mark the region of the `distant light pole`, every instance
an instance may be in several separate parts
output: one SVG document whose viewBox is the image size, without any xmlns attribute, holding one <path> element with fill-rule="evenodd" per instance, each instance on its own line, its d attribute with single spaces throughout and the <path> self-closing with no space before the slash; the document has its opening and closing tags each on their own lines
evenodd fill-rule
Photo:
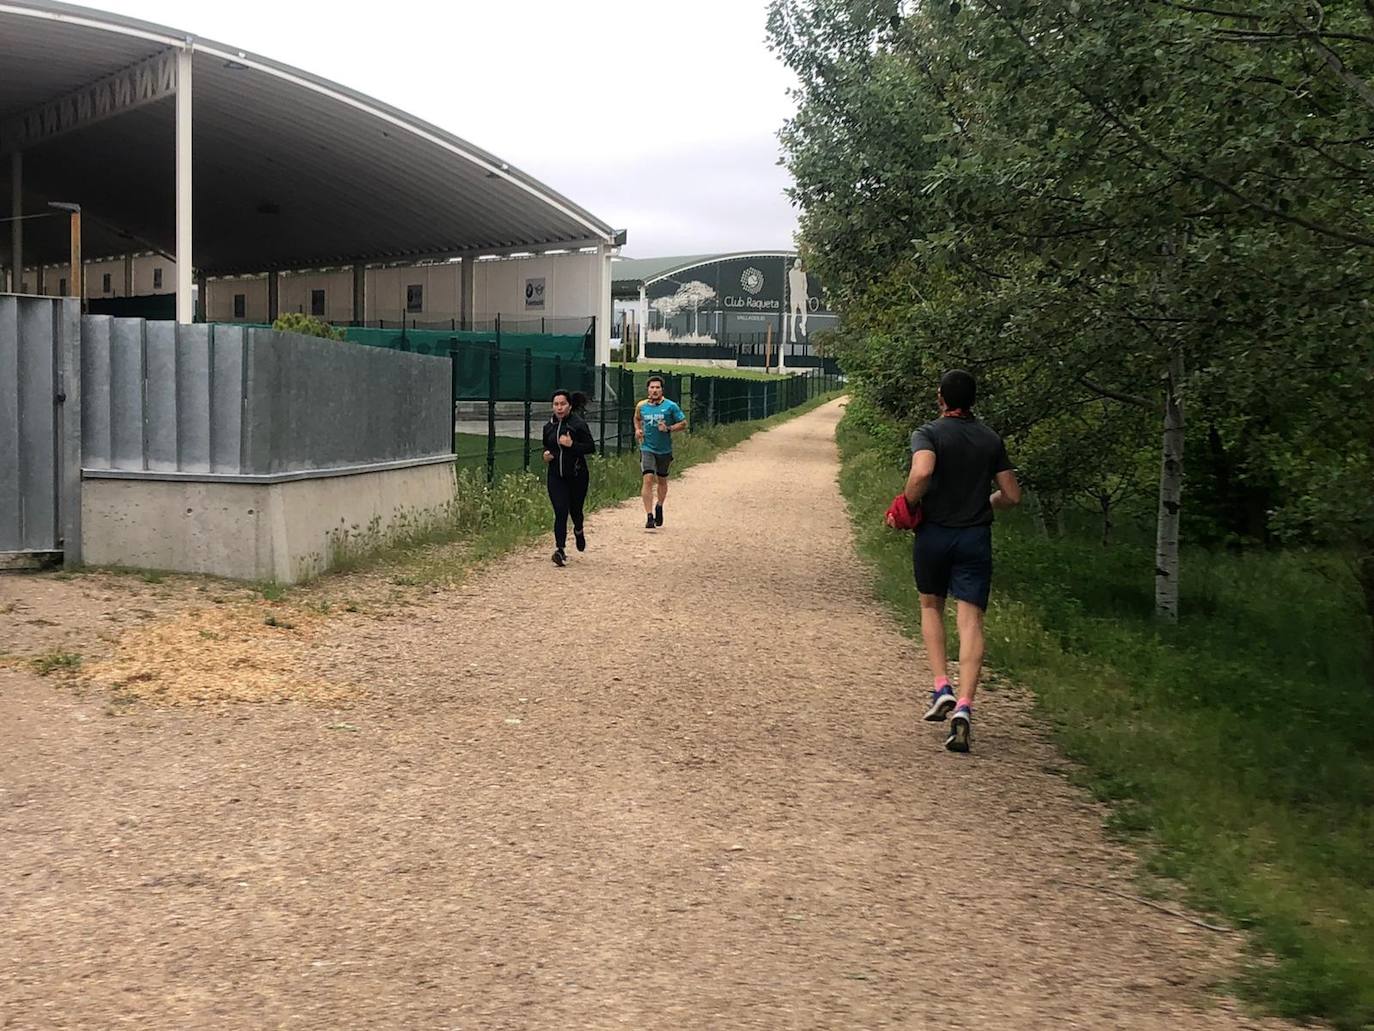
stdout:
<svg viewBox="0 0 1374 1031">
<path fill-rule="evenodd" d="M 67 295 L 78 298 L 84 312 L 85 300 L 84 279 L 81 254 L 81 206 L 75 203 L 54 201 L 47 204 L 50 208 L 68 212 L 70 216 L 70 258 L 71 266 Z"/>
</svg>

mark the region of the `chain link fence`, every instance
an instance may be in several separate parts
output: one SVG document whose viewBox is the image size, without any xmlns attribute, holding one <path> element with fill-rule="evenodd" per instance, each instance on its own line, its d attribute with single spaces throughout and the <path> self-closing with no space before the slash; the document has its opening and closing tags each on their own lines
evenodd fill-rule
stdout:
<svg viewBox="0 0 1374 1031">
<path fill-rule="evenodd" d="M 633 421 L 636 404 L 647 395 L 647 380 L 655 374 L 663 379 L 665 396 L 678 402 L 687 414 L 689 429 L 770 417 L 842 386 L 842 376 L 822 370 L 771 380 L 635 371 L 616 366 L 597 366 L 492 348 L 468 347 L 453 353 L 455 444 L 458 466 L 482 470 L 490 480 L 512 471 L 542 470 L 542 427 L 550 415 L 553 390 L 582 391 L 590 400 L 585 416 L 601 455 L 616 455 L 637 449 Z"/>
</svg>

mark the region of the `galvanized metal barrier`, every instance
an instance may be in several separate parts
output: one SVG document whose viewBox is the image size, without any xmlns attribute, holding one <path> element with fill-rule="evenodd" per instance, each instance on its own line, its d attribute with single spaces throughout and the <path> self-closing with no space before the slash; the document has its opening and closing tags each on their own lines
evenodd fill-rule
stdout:
<svg viewBox="0 0 1374 1031">
<path fill-rule="evenodd" d="M 264 477 L 369 466 L 446 456 L 452 453 L 450 364 L 447 358 L 403 353 L 266 330 L 87 316 L 82 322 L 83 424 L 86 476 Z"/>
<path fill-rule="evenodd" d="M 23 565 L 56 559 L 66 547 L 69 562 L 79 561 L 80 525 L 79 481 L 81 461 L 79 350 L 80 316 L 76 300 L 0 295 L 0 566 Z"/>
</svg>

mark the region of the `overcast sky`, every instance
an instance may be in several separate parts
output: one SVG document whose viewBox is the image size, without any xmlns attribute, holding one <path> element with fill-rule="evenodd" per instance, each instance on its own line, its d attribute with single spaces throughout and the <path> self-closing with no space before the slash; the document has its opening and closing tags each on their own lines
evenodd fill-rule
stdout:
<svg viewBox="0 0 1374 1031">
<path fill-rule="evenodd" d="M 792 246 L 796 216 L 783 193 L 789 178 L 779 165 L 776 133 L 791 110 L 788 73 L 764 46 L 766 0 L 525 0 L 519 2 L 408 0 L 353 5 L 257 0 L 211 3 L 181 0 L 84 0 L 90 5 L 184 30 L 313 71 L 428 120 L 530 173 L 629 235 L 625 254 L 640 257 Z"/>
</svg>

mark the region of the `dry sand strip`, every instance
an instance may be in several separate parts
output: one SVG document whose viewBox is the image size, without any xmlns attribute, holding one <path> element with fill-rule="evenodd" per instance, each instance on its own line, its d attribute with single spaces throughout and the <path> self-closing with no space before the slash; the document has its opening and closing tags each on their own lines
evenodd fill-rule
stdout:
<svg viewBox="0 0 1374 1031">
<path fill-rule="evenodd" d="M 352 700 L 194 708 L 137 704 L 123 717 L 14 668 L 0 671 L 0 1028 L 1055 1028 L 1268 1028 L 1210 989 L 1233 970 L 1238 941 L 1142 905 L 1064 882 L 1126 887 L 1132 859 L 1103 839 L 1100 811 L 1051 770 L 1060 763 L 1035 726 L 1025 698 L 1004 689 L 981 704 L 973 756 L 943 753 L 940 731 L 917 722 L 927 677 L 917 650 L 872 598 L 836 484 L 835 403 L 764 434 L 673 481 L 665 528 L 648 533 L 636 502 L 589 520 L 590 550 L 556 571 L 541 544 L 383 619 L 329 618 L 312 625 L 293 653 L 302 682 L 350 686 Z"/>
</svg>

